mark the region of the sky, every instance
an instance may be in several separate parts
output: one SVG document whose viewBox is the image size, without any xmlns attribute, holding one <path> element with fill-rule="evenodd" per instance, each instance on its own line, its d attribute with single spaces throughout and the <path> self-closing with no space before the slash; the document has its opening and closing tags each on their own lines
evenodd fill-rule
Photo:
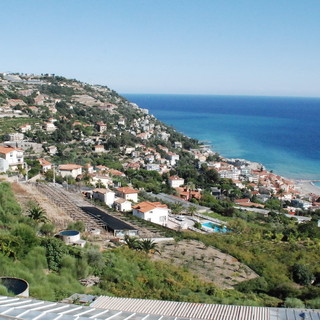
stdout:
<svg viewBox="0 0 320 320">
<path fill-rule="evenodd" d="M 93 84 L 106 85 L 121 93 L 208 94 L 298 96 L 320 97 L 320 0 L 93 0 L 2 0 L 0 8 L 1 31 L 0 36 L 0 72 L 52 73 Z"/>
</svg>

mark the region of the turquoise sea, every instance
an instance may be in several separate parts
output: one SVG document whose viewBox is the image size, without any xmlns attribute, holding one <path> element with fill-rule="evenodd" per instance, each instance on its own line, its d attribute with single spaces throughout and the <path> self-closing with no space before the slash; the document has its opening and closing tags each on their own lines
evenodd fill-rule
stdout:
<svg viewBox="0 0 320 320">
<path fill-rule="evenodd" d="M 267 169 L 289 178 L 299 179 L 320 180 L 320 98 L 265 97 L 245 96 L 176 95 L 123 94 L 129 101 L 137 103 L 140 107 L 149 109 L 150 113 L 165 123 L 174 127 L 186 135 L 204 141 L 209 141 L 214 151 L 219 152 L 222 156 L 230 158 L 242 158 L 263 163 Z"/>
</svg>

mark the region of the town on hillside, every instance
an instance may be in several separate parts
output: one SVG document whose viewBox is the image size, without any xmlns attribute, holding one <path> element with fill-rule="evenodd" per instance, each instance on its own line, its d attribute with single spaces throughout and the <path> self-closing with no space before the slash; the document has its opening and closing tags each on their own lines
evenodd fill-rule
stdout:
<svg viewBox="0 0 320 320">
<path fill-rule="evenodd" d="M 187 306 L 194 309 L 194 303 L 248 305 L 275 307 L 319 308 L 320 271 L 318 261 L 320 230 L 320 195 L 268 170 L 261 164 L 242 159 L 225 159 L 203 142 L 190 138 L 158 120 L 145 109 L 125 99 L 106 86 L 92 85 L 50 74 L 0 73 L 0 295 L 7 296 L 18 287 L 26 288 L 19 295 L 29 296 L 29 281 L 31 296 L 40 299 L 88 304 L 101 295 L 124 297 L 177 301 L 172 305 L 187 301 L 193 303 Z M 19 282 L 19 286 L 9 286 L 12 281 Z M 73 295 L 77 292 L 85 295 Z"/>
<path fill-rule="evenodd" d="M 28 181 L 52 181 L 91 188 L 91 197 L 101 199 L 109 206 L 124 212 L 136 212 L 135 207 L 139 201 L 137 195 L 129 197 L 119 193 L 119 187 L 136 188 L 137 193 L 143 191 L 153 193 L 155 201 L 161 200 L 155 196 L 160 193 L 172 196 L 168 204 L 182 203 L 181 213 L 187 211 L 183 201 L 210 208 L 210 201 L 215 203 L 216 211 L 223 214 L 226 206 L 230 215 L 229 207 L 256 211 L 264 214 L 273 209 L 302 221 L 311 219 L 312 211 L 320 208 L 319 194 L 305 193 L 293 182 L 264 169 L 262 165 L 241 159 L 224 159 L 204 145 L 179 133 L 154 118 L 148 111 L 125 99 L 105 86 L 91 85 L 53 75 L 10 74 L 0 73 L 0 115 L 1 119 L 0 172 L 21 175 Z M 161 217 L 151 221 L 165 225 L 169 219 Z"/>
</svg>

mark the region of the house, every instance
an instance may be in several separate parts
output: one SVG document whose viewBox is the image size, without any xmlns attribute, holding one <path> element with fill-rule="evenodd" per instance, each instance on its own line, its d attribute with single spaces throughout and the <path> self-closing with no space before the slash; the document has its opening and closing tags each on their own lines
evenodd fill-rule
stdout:
<svg viewBox="0 0 320 320">
<path fill-rule="evenodd" d="M 115 193 L 109 189 L 103 188 L 97 188 L 93 190 L 93 195 L 92 193 L 93 199 L 97 199 L 103 202 L 109 206 L 110 207 L 114 204 L 115 198 Z"/>
<path fill-rule="evenodd" d="M 167 225 L 168 219 L 168 206 L 159 202 L 153 202 L 145 201 L 133 206 L 133 215 L 142 219 L 158 224 L 165 226 Z"/>
<path fill-rule="evenodd" d="M 56 154 L 57 152 L 57 147 L 55 146 L 49 146 L 48 149 L 49 154 L 52 155 Z"/>
<path fill-rule="evenodd" d="M 148 171 L 155 171 L 159 172 L 160 170 L 160 165 L 156 163 L 148 163 L 147 165 L 146 163 L 145 169 Z"/>
<path fill-rule="evenodd" d="M 42 168 L 42 172 L 47 172 L 47 171 L 52 169 L 52 163 L 51 163 L 48 161 L 42 158 L 38 158 L 40 159 L 36 159 L 39 161 L 40 165 Z"/>
<path fill-rule="evenodd" d="M 99 122 L 97 122 L 96 125 L 98 132 L 102 133 L 106 131 L 107 129 L 107 125 L 101 121 Z"/>
<path fill-rule="evenodd" d="M 32 129 L 30 124 L 23 124 L 25 125 L 21 125 L 19 128 L 22 133 L 24 133 L 31 130 Z"/>
<path fill-rule="evenodd" d="M 124 177 L 126 176 L 125 173 L 122 172 L 118 170 L 114 169 L 108 169 L 107 172 L 112 176 L 119 176 Z"/>
<path fill-rule="evenodd" d="M 24 163 L 24 157 L 23 150 L 16 148 L 5 146 L 0 146 L 0 158 L 4 159 L 8 166 L 12 169 L 16 169 L 18 165 L 23 165 Z"/>
<path fill-rule="evenodd" d="M 115 209 L 121 212 L 128 212 L 132 211 L 132 202 L 124 199 L 122 198 L 116 198 L 114 204 Z"/>
<path fill-rule="evenodd" d="M 38 108 L 35 106 L 31 106 L 27 107 L 29 110 L 35 113 L 39 112 L 38 111 Z"/>
<path fill-rule="evenodd" d="M 125 119 L 124 118 L 120 118 L 118 121 L 118 125 L 125 125 Z"/>
<path fill-rule="evenodd" d="M 26 104 L 23 100 L 19 99 L 8 99 L 8 104 L 12 107 L 20 105 L 21 106 L 26 106 Z"/>
<path fill-rule="evenodd" d="M 174 188 L 182 186 L 184 183 L 184 179 L 177 176 L 178 175 L 174 175 L 169 177 L 169 184 L 171 188 Z"/>
<path fill-rule="evenodd" d="M 104 146 L 102 145 L 95 145 L 94 148 L 94 152 L 99 153 L 105 152 Z"/>
<path fill-rule="evenodd" d="M 171 165 L 174 166 L 179 159 L 179 155 L 176 154 L 171 152 L 169 152 L 167 153 L 167 157 L 169 160 Z"/>
<path fill-rule="evenodd" d="M 117 196 L 126 200 L 130 200 L 134 202 L 138 202 L 138 191 L 132 188 L 128 187 L 119 187 L 121 188 L 117 188 L 116 191 Z"/>
<path fill-rule="evenodd" d="M 14 132 L 16 133 L 12 133 L 8 134 L 9 141 L 11 142 L 18 141 L 22 141 L 24 138 L 24 134 L 22 133 Z"/>
<path fill-rule="evenodd" d="M 44 128 L 43 126 L 44 130 L 46 130 L 48 132 L 53 132 L 58 128 L 54 125 L 55 124 L 51 122 L 47 122 L 44 124 Z"/>
<path fill-rule="evenodd" d="M 78 177 L 77 176 L 82 174 L 82 166 L 74 164 L 63 164 L 58 167 L 60 173 L 62 177 L 71 176 L 74 178 Z"/>
<path fill-rule="evenodd" d="M 175 142 L 174 143 L 174 148 L 178 149 L 182 149 L 182 143 L 178 141 L 177 141 Z"/>
<path fill-rule="evenodd" d="M 86 163 L 88 164 L 85 164 L 83 168 L 85 171 L 86 172 L 89 174 L 92 174 L 94 172 L 94 168 L 90 163 Z"/>
<path fill-rule="evenodd" d="M 93 174 L 91 175 L 92 181 L 92 183 L 96 186 L 100 187 L 102 183 L 104 186 L 112 185 L 112 180 L 108 174 L 104 174 L 100 173 L 98 174 Z"/>
</svg>

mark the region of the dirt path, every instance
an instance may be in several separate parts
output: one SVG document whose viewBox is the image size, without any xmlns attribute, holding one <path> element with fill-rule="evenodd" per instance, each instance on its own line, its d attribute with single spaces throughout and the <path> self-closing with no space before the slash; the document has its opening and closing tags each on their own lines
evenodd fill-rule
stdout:
<svg viewBox="0 0 320 320">
<path fill-rule="evenodd" d="M 203 243 L 193 240 L 185 240 L 178 242 L 163 242 L 159 243 L 159 248 L 162 255 L 154 255 L 153 260 L 163 259 L 175 265 L 184 266 L 199 276 L 203 280 L 212 282 L 221 288 L 231 288 L 238 283 L 258 277 L 258 276 L 255 272 L 245 265 L 241 263 L 235 258 L 222 252 L 219 250 L 212 247 L 206 247 Z"/>
<path fill-rule="evenodd" d="M 44 209 L 49 220 L 55 225 L 57 229 L 65 229 L 69 223 L 73 222 L 72 218 L 66 214 L 63 210 L 55 205 L 45 196 L 37 190 L 37 188 L 30 184 L 22 183 L 8 179 L 7 181 L 11 182 L 13 192 L 14 192 L 15 196 L 23 211 L 26 212 L 32 203 L 37 203 L 40 207 Z"/>
</svg>

